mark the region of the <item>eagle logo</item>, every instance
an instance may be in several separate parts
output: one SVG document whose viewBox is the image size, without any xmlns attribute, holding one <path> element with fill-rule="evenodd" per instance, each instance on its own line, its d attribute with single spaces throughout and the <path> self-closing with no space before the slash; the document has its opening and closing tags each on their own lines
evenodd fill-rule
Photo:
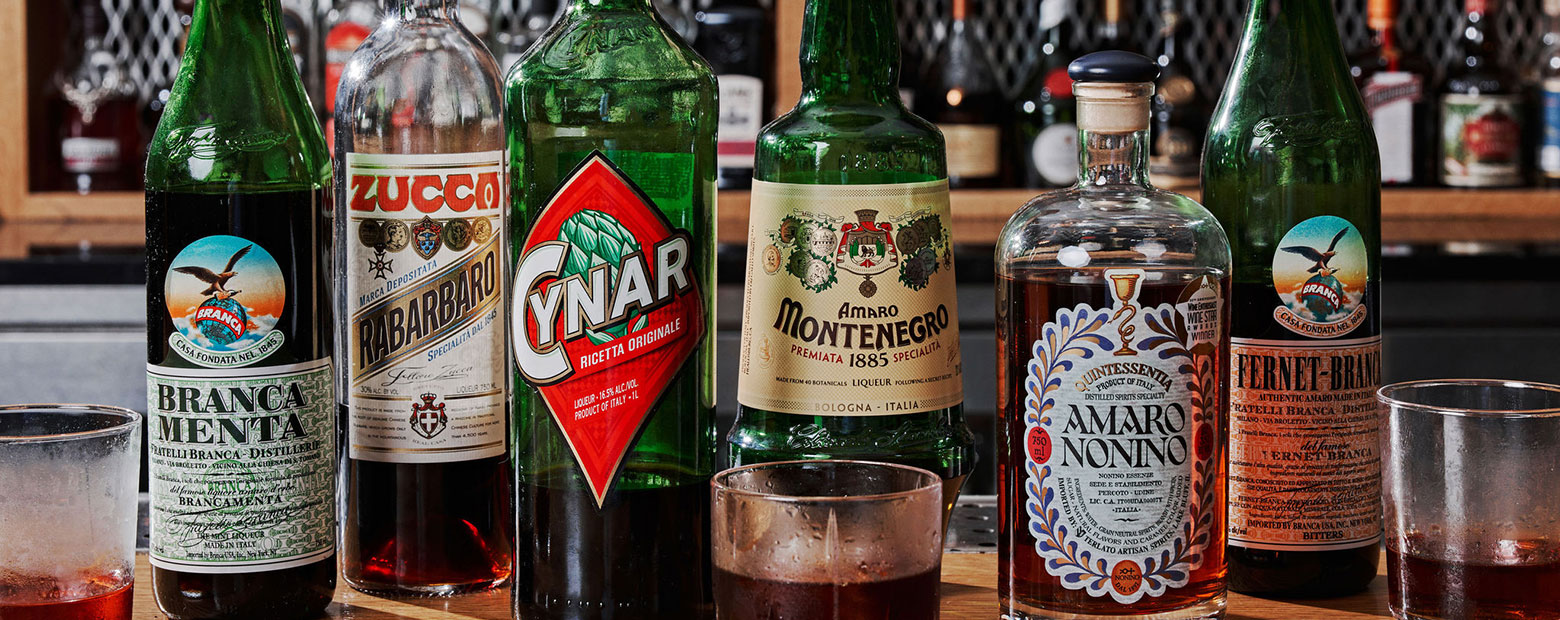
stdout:
<svg viewBox="0 0 1560 620">
<path fill-rule="evenodd" d="M 234 253 L 220 273 L 215 273 L 209 269 L 197 266 L 186 266 L 174 267 L 174 271 L 193 276 L 211 285 L 201 295 L 221 300 L 228 300 L 241 291 L 237 290 L 227 290 L 226 285 L 237 273 L 235 269 L 236 264 L 254 248 L 252 244 L 246 246 Z"/>
</svg>

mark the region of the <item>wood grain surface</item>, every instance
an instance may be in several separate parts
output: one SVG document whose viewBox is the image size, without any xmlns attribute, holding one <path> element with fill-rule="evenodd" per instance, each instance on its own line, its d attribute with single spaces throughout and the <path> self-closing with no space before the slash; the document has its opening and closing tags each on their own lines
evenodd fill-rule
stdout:
<svg viewBox="0 0 1560 620">
<path fill-rule="evenodd" d="M 511 618 L 508 589 L 457 597 L 432 599 L 386 599 L 363 594 L 342 586 L 328 613 L 331 618 L 362 620 L 506 620 Z M 1377 578 L 1366 593 L 1339 599 L 1296 601 L 1270 600 L 1232 594 L 1229 601 L 1227 618 L 1231 620 L 1282 620 L 1388 618 L 1385 578 Z M 944 559 L 941 591 L 943 620 L 998 620 L 996 592 L 997 571 L 995 554 L 947 554 Z M 150 569 L 143 555 L 138 557 L 137 574 L 144 585 L 136 590 L 134 620 L 161 620 L 165 618 L 156 608 L 150 586 Z"/>
</svg>

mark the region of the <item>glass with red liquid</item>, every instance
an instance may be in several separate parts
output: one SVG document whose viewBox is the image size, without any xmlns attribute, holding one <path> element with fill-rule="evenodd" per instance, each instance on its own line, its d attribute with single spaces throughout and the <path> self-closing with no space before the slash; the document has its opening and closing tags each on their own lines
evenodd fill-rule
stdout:
<svg viewBox="0 0 1560 620">
<path fill-rule="evenodd" d="M 1383 477 L 1390 610 L 1399 619 L 1533 620 L 1560 619 L 1560 470 L 1555 453 L 1560 444 L 1560 386 L 1502 380 L 1447 380 L 1401 383 L 1383 387 L 1377 394 L 1384 406 Z"/>
<path fill-rule="evenodd" d="M 943 534 L 941 480 L 931 472 L 907 466 L 846 460 L 819 460 L 766 463 L 730 469 L 713 477 L 712 543 L 717 620 L 936 620 L 939 616 L 939 589 Z"/>
<path fill-rule="evenodd" d="M 138 472 L 142 429 L 141 414 L 125 409 L 85 405 L 17 405 L 0 407 L 0 620 L 129 620 L 131 615 Z"/>
</svg>

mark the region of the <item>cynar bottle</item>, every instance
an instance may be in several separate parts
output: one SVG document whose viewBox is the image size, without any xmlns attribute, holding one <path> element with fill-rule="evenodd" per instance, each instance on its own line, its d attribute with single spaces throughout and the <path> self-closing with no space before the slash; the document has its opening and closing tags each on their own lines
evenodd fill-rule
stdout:
<svg viewBox="0 0 1560 620">
<path fill-rule="evenodd" d="M 999 598 L 1003 614 L 1014 618 L 1099 617 L 1207 618 L 1221 616 L 1225 602 L 1225 438 L 1228 414 L 1224 383 L 1229 363 L 1230 249 L 1222 228 L 1209 212 L 1185 196 L 1156 189 L 1149 184 L 1149 112 L 1158 68 L 1141 55 L 1110 50 L 1084 56 L 1069 66 L 1077 99 L 1081 164 L 1075 186 L 1040 196 L 1014 214 L 998 238 L 995 256 L 998 346 Z"/>
<path fill-rule="evenodd" d="M 318 616 L 331 600 L 336 578 L 335 416 L 330 307 L 327 280 L 331 170 L 326 148 L 288 47 L 276 0 L 199 0 L 181 67 L 151 145 L 146 168 L 149 456 L 152 584 L 158 606 L 172 618 L 284 619 Z"/>
</svg>

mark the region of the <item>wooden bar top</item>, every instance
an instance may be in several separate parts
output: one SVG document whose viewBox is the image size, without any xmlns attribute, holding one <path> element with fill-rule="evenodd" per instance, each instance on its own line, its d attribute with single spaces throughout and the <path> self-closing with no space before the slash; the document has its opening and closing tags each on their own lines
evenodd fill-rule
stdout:
<svg viewBox="0 0 1560 620">
<path fill-rule="evenodd" d="M 510 620 L 510 597 L 507 589 L 448 598 L 418 599 L 387 599 L 364 594 L 341 585 L 328 613 L 330 618 L 360 620 Z M 1388 618 L 1385 578 L 1379 576 L 1365 593 L 1339 599 L 1292 601 L 1268 600 L 1236 594 L 1230 595 L 1227 617 L 1232 620 L 1320 620 L 1374 618 Z M 941 591 L 943 620 L 998 620 L 996 599 L 997 559 L 995 554 L 950 554 L 944 556 Z M 154 603 L 150 583 L 150 569 L 143 554 L 138 557 L 136 573 L 140 582 L 135 593 L 135 620 L 164 620 Z"/>
</svg>

